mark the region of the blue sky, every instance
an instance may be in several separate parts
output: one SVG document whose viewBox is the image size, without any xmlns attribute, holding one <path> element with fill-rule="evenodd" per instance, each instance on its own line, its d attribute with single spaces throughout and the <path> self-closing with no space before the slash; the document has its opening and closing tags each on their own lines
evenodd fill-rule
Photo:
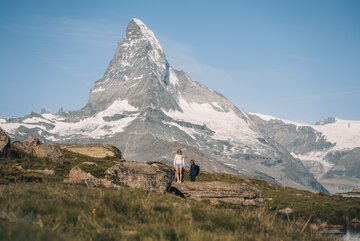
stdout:
<svg viewBox="0 0 360 241">
<path fill-rule="evenodd" d="M 95 81 L 101 77 L 113 55 L 117 44 L 123 36 L 128 22 L 134 17 L 139 18 L 153 30 L 162 44 L 171 65 L 188 73 L 192 78 L 225 95 L 243 111 L 265 113 L 288 119 L 312 123 L 329 115 L 345 119 L 360 119 L 360 1 L 333 1 L 329 0 L 299 1 L 200 1 L 113 1 L 57 0 L 40 1 L 1 0 L 0 8 L 0 117 L 24 116 L 32 111 L 39 112 L 42 107 L 54 113 L 61 107 L 71 110 L 79 109 L 86 104 L 90 89 Z"/>
</svg>

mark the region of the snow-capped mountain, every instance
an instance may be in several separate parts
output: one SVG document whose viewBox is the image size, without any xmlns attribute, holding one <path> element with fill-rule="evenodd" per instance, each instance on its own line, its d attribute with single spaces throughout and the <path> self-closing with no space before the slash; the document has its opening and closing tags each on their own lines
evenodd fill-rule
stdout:
<svg viewBox="0 0 360 241">
<path fill-rule="evenodd" d="M 179 148 L 185 149 L 187 159 L 194 158 L 201 166 L 202 170 L 228 172 L 278 182 L 289 186 L 326 192 L 309 171 L 282 146 L 256 130 L 252 120 L 222 95 L 191 79 L 185 72 L 174 69 L 167 61 L 163 50 L 155 35 L 144 23 L 134 18 L 128 25 L 126 35 L 119 44 L 115 54 L 103 77 L 96 82 L 90 93 L 89 101 L 85 107 L 77 111 L 62 111 L 56 114 L 32 114 L 26 117 L 11 119 L 0 119 L 0 127 L 10 133 L 13 138 L 21 139 L 28 135 L 36 136 L 44 141 L 51 141 L 73 143 L 108 143 L 113 144 L 122 150 L 126 159 L 132 159 L 144 161 L 156 160 L 171 161 L 175 152 Z"/>
<path fill-rule="evenodd" d="M 349 191 L 359 186 L 360 180 L 360 121 L 348 120 L 344 120 L 332 117 L 318 122 L 314 125 L 310 125 L 286 120 L 280 118 L 262 114 L 252 113 L 248 114 L 261 132 L 275 140 L 284 146 L 295 158 L 299 158 L 311 171 L 324 186 L 331 192 L 340 192 Z"/>
</svg>

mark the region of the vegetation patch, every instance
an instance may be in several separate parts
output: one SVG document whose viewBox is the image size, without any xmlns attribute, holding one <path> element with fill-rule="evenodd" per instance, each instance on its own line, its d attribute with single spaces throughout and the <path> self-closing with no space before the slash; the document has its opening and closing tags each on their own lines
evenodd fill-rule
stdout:
<svg viewBox="0 0 360 241">
<path fill-rule="evenodd" d="M 360 199 L 335 196 L 328 196 L 290 188 L 257 180 L 224 174 L 208 173 L 201 172 L 196 182 L 220 181 L 230 183 L 245 183 L 259 189 L 265 201 L 260 207 L 246 207 L 239 205 L 229 205 L 222 203 L 214 206 L 207 201 L 198 201 L 179 197 L 169 193 L 163 194 L 128 188 L 117 189 L 105 188 L 89 188 L 79 185 L 68 185 L 63 183 L 71 168 L 77 166 L 97 177 L 104 177 L 104 171 L 119 161 L 118 159 L 106 158 L 102 159 L 90 157 L 64 150 L 64 162 L 58 164 L 32 158 L 0 160 L 0 180 L 7 180 L 6 184 L 0 185 L 0 240 L 192 240 L 329 240 L 329 237 L 325 237 L 309 228 L 311 224 L 326 222 L 330 224 L 341 224 L 360 216 Z M 55 170 L 55 175 L 48 176 L 38 173 L 20 171 L 29 169 L 42 170 L 46 168 Z M 278 211 L 284 208 L 290 208 L 294 211 L 286 215 Z M 185 173 L 185 182 L 189 179 L 188 172 Z"/>
</svg>

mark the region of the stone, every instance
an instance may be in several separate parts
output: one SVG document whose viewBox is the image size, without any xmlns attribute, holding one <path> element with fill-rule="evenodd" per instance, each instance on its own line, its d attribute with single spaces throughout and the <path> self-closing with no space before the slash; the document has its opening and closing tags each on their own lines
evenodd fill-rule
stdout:
<svg viewBox="0 0 360 241">
<path fill-rule="evenodd" d="M 33 156 L 34 154 L 34 149 L 18 141 L 16 141 L 12 143 L 11 148 L 13 153 L 16 153 L 16 155 L 23 156 Z"/>
<path fill-rule="evenodd" d="M 34 151 L 36 157 L 58 163 L 63 163 L 64 159 L 63 158 L 63 154 L 59 146 L 58 145 L 50 144 L 40 144 L 42 145 L 35 146 Z"/>
<path fill-rule="evenodd" d="M 30 136 L 26 138 L 23 142 L 23 144 L 27 146 L 34 147 L 40 145 L 41 145 L 41 143 L 39 139 L 37 138 L 35 138 Z"/>
<path fill-rule="evenodd" d="M 105 173 L 106 179 L 117 185 L 124 186 L 162 193 L 166 192 L 170 186 L 174 178 L 174 173 L 173 169 L 166 165 L 162 163 L 158 162 L 147 163 L 143 163 L 132 161 L 128 161 L 119 163 L 108 169 Z"/>
<path fill-rule="evenodd" d="M 68 178 L 64 180 L 64 183 L 73 184 L 81 184 L 85 185 L 90 188 L 99 187 L 114 188 L 118 188 L 120 187 L 116 185 L 105 179 L 100 179 L 95 177 L 91 174 L 84 171 L 78 167 L 76 166 L 71 169 L 69 173 Z"/>
<path fill-rule="evenodd" d="M 84 184 L 88 186 L 89 187 L 94 187 L 102 185 L 98 178 L 95 177 L 91 174 L 84 171 L 78 167 L 73 167 L 70 171 L 67 179 L 64 180 L 64 183 L 75 184 Z"/>
<path fill-rule="evenodd" d="M 52 176 L 56 174 L 55 173 L 54 169 L 49 169 L 45 168 L 44 170 L 32 169 L 27 169 L 25 170 L 26 172 L 35 173 L 43 174 L 48 176 Z"/>
<path fill-rule="evenodd" d="M 279 213 L 283 213 L 287 215 L 288 215 L 294 212 L 294 210 L 288 207 L 287 207 L 283 209 L 281 209 L 280 208 Z"/>
<path fill-rule="evenodd" d="M 281 209 L 280 208 L 279 213 L 282 213 L 286 215 L 288 221 L 290 222 L 290 219 L 289 214 L 293 213 L 295 211 L 291 208 L 287 207 L 283 209 Z"/>
<path fill-rule="evenodd" d="M 82 165 L 93 166 L 97 166 L 99 165 L 93 162 L 83 162 Z"/>
<path fill-rule="evenodd" d="M 171 186 L 182 192 L 185 197 L 190 198 L 201 201 L 204 200 L 208 200 L 212 204 L 218 204 L 223 203 L 235 205 L 246 205 L 244 206 L 252 205 L 259 206 L 263 202 L 263 198 L 261 198 L 261 192 L 256 188 L 244 183 L 240 184 L 233 184 L 217 181 L 211 182 L 195 182 L 173 183 Z"/>
<path fill-rule="evenodd" d="M 8 157 L 10 155 L 11 149 L 10 139 L 8 135 L 0 128 L 0 158 Z"/>
<path fill-rule="evenodd" d="M 350 192 L 355 193 L 360 193 L 360 188 L 355 188 Z"/>
<path fill-rule="evenodd" d="M 63 163 L 64 159 L 63 154 L 59 146 L 60 145 L 52 144 L 41 144 L 41 143 L 37 138 L 29 137 L 22 143 L 17 141 L 12 144 L 12 151 L 17 154 L 21 156 L 27 156 L 34 157 L 47 160 L 52 162 L 59 163 Z"/>
<path fill-rule="evenodd" d="M 83 155 L 92 157 L 96 158 L 100 158 L 115 157 L 121 160 L 123 160 L 123 158 L 122 154 L 120 150 L 114 146 L 109 144 L 86 144 L 82 145 L 74 144 L 61 144 L 59 148 L 63 149 Z"/>
</svg>

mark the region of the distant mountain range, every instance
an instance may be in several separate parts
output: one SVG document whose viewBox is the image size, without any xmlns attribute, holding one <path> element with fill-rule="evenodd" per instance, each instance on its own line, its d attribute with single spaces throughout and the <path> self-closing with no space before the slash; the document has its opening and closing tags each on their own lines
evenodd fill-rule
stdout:
<svg viewBox="0 0 360 241">
<path fill-rule="evenodd" d="M 360 186 L 360 121 L 344 120 L 333 117 L 318 122 L 314 125 L 310 125 L 286 120 L 280 118 L 262 114 L 250 113 L 248 115 L 262 133 L 272 138 L 285 147 L 295 158 L 299 158 L 325 187 L 332 192 L 345 192 Z"/>
<path fill-rule="evenodd" d="M 280 120 L 273 120 L 260 115 L 243 113 L 224 96 L 191 79 L 185 72 L 174 69 L 167 61 L 163 50 L 154 33 L 140 19 L 132 19 L 128 25 L 125 36 L 120 43 L 103 77 L 96 82 L 90 92 L 89 100 L 85 107 L 76 111 L 66 111 L 62 110 L 55 114 L 45 113 L 41 114 L 33 113 L 25 117 L 0 119 L 0 127 L 7 131 L 13 139 L 22 140 L 30 135 L 38 138 L 44 142 L 75 143 L 107 143 L 115 145 L 124 153 L 124 157 L 129 160 L 152 161 L 157 160 L 171 163 L 176 150 L 180 148 L 185 150 L 186 160 L 195 159 L 201 166 L 202 170 L 231 173 L 279 183 L 297 188 L 327 192 L 303 163 L 310 168 L 318 178 L 321 172 L 331 175 L 330 169 L 335 167 L 334 161 L 340 155 L 344 160 L 348 157 L 331 151 L 327 152 L 332 158 L 324 159 L 324 171 L 315 172 L 316 165 L 322 162 L 308 162 L 302 157 L 311 155 L 311 151 L 335 149 L 336 145 L 342 145 L 340 141 L 332 142 L 330 131 L 328 137 L 323 135 L 319 128 L 292 125 Z M 305 134 L 305 128 L 310 135 L 306 138 L 300 137 Z M 284 132 L 276 132 L 275 128 L 284 129 Z M 352 129 L 356 127 L 355 122 L 350 124 Z M 332 176 L 329 180 L 336 180 Z"/>
</svg>

